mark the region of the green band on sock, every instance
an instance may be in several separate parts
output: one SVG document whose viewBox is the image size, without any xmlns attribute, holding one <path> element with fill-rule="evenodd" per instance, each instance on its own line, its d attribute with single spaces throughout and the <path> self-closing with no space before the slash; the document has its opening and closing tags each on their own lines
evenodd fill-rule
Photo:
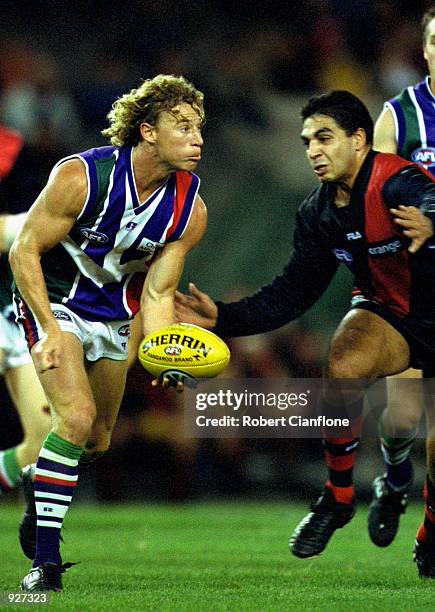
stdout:
<svg viewBox="0 0 435 612">
<path fill-rule="evenodd" d="M 379 434 L 382 440 L 383 445 L 389 449 L 399 451 L 405 449 L 409 446 L 411 446 L 417 435 L 418 430 L 417 426 L 411 430 L 406 431 L 402 430 L 400 437 L 391 437 L 385 433 L 385 426 L 383 420 L 383 414 L 378 422 L 378 428 Z"/>
<path fill-rule="evenodd" d="M 12 484 L 13 487 L 20 483 L 21 479 L 21 471 L 20 467 L 17 462 L 16 455 L 16 446 L 3 452 L 3 462 L 5 471 L 8 479 Z"/>
<path fill-rule="evenodd" d="M 62 456 L 78 461 L 83 451 L 83 448 L 72 443 L 64 439 L 55 433 L 51 431 L 44 442 L 43 447 Z"/>
</svg>

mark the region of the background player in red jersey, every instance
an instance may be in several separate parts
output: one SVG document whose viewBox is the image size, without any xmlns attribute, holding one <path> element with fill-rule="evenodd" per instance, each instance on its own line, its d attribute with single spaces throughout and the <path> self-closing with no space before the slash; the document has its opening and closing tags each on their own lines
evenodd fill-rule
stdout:
<svg viewBox="0 0 435 612">
<path fill-rule="evenodd" d="M 435 182 L 416 166 L 396 156 L 377 153 L 372 150 L 373 123 L 367 110 L 360 100 L 348 92 L 336 91 L 311 99 L 302 111 L 303 126 L 301 137 L 306 147 L 308 161 L 322 184 L 304 200 L 298 212 L 294 237 L 294 252 L 282 274 L 252 296 L 230 304 L 215 303 L 192 285 L 190 297 L 178 295 L 178 318 L 209 328 L 224 336 L 235 336 L 261 333 L 281 326 L 302 314 L 316 301 L 328 286 L 337 269 L 339 261 L 343 261 L 354 275 L 356 290 L 351 309 L 333 335 L 325 374 L 328 379 L 373 379 L 401 372 L 410 366 L 423 367 L 435 359 L 435 252 L 425 246 L 433 234 L 433 221 L 435 217 Z M 297 557 L 306 558 L 321 554 L 335 530 L 350 521 L 354 513 L 354 489 L 352 475 L 358 444 L 358 435 L 347 438 L 325 437 L 324 444 L 329 477 L 323 494 L 296 529 L 291 540 L 292 551 Z M 355 395 L 351 403 L 354 422 L 358 422 L 362 409 L 362 396 Z M 419 296 L 418 302 L 410 301 L 410 294 Z M 427 551 L 417 550 L 417 554 L 428 556 Z M 435 541 L 435 529 L 430 537 Z"/>
</svg>

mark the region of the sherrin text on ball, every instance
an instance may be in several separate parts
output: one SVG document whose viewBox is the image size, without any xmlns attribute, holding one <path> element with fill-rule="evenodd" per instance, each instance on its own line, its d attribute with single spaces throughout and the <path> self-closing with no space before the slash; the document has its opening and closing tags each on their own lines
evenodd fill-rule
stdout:
<svg viewBox="0 0 435 612">
<path fill-rule="evenodd" d="M 191 378 L 210 378 L 218 375 L 228 366 L 230 359 L 230 352 L 228 346 L 214 333 L 198 326 L 184 323 L 177 323 L 153 332 L 144 338 L 139 346 L 138 357 L 141 364 L 148 372 L 157 377 L 162 377 L 169 374 L 179 373 Z"/>
</svg>

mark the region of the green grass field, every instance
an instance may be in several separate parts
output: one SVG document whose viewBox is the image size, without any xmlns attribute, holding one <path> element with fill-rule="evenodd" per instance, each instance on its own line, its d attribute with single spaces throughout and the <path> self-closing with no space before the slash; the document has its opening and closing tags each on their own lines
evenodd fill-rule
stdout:
<svg viewBox="0 0 435 612">
<path fill-rule="evenodd" d="M 305 506 L 276 503 L 207 503 L 194 505 L 74 506 L 67 517 L 63 550 L 64 561 L 81 561 L 64 576 L 65 592 L 51 595 L 50 602 L 44 609 L 57 610 L 113 611 L 142 610 L 200 611 L 207 610 L 257 610 L 348 611 L 359 610 L 406 611 L 433 610 L 435 605 L 435 581 L 423 581 L 418 578 L 412 558 L 412 545 L 421 514 L 421 505 L 415 502 L 402 520 L 402 527 L 396 541 L 387 549 L 378 549 L 369 542 L 366 530 L 367 507 L 362 506 L 351 524 L 336 533 L 324 554 L 319 558 L 303 561 L 292 556 L 287 549 L 288 536 L 306 510 Z M 0 542 L 1 546 L 0 591 L 18 592 L 17 585 L 29 566 L 18 547 L 16 529 L 21 509 L 3 502 L 0 513 Z M 31 607 L 21 605 L 6 607 L 11 610 Z"/>
</svg>

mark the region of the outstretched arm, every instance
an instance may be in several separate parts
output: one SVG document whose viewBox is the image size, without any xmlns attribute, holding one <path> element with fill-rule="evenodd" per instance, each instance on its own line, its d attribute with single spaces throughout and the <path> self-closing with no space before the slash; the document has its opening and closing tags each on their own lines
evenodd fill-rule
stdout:
<svg viewBox="0 0 435 612">
<path fill-rule="evenodd" d="M 177 314 L 180 321 L 191 322 L 207 328 L 215 328 L 216 333 L 222 336 L 239 336 L 263 333 L 283 326 L 309 309 L 325 291 L 337 269 L 338 263 L 325 241 L 315 230 L 317 222 L 314 215 L 298 212 L 294 240 L 294 252 L 283 272 L 253 295 L 232 303 L 215 302 L 207 295 L 196 288 L 192 283 L 189 287 L 190 297 L 177 292 Z"/>
</svg>

